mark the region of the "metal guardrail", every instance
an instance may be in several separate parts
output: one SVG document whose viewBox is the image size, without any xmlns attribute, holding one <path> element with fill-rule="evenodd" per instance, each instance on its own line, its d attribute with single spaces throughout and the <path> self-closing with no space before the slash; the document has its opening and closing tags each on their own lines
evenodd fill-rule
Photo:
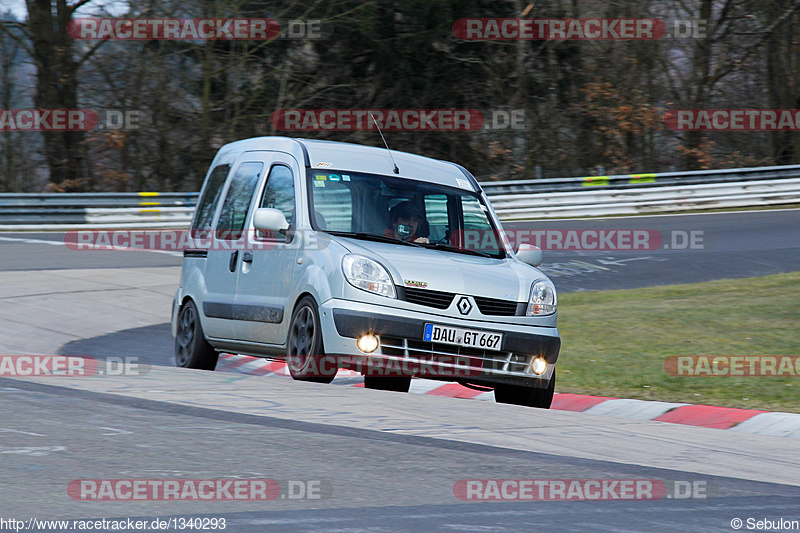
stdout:
<svg viewBox="0 0 800 533">
<path fill-rule="evenodd" d="M 0 193 L 0 229 L 58 229 L 69 226 L 101 225 L 139 227 L 186 227 L 191 218 L 199 193 L 173 193 L 141 192 L 139 193 Z"/>
<path fill-rule="evenodd" d="M 670 173 L 545 179 L 495 182 L 481 182 L 501 220 L 520 220 L 541 218 L 594 216 L 672 212 L 688 210 L 800 203 L 800 165 Z M 0 229 L 36 230 L 65 229 L 70 227 L 169 228 L 188 227 L 199 193 L 143 193 L 0 193 Z"/>
<path fill-rule="evenodd" d="M 787 165 L 785 166 L 757 167 L 735 169 L 658 173 L 560 178 L 548 178 L 529 180 L 501 181 L 486 181 L 480 183 L 487 195 L 493 195 L 513 193 L 548 192 L 567 192 L 591 189 L 618 189 L 660 187 L 675 185 L 692 185 L 795 178 L 800 177 L 800 165 Z"/>
<path fill-rule="evenodd" d="M 492 195 L 491 199 L 494 209 L 503 221 L 550 218 L 603 216 L 663 213 L 706 209 L 763 206 L 800 203 L 800 178 L 788 179 L 672 186 L 656 188 L 636 188 L 609 190 L 593 190 L 576 192 L 536 193 Z"/>
</svg>

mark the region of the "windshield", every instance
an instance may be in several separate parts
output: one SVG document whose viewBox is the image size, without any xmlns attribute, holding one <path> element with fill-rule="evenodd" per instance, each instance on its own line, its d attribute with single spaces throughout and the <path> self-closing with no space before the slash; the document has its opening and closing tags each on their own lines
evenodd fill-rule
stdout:
<svg viewBox="0 0 800 533">
<path fill-rule="evenodd" d="M 312 226 L 316 229 L 365 239 L 414 244 L 426 247 L 503 259 L 505 253 L 498 238 L 498 232 L 488 216 L 488 210 L 477 193 L 457 188 L 401 178 L 352 172 L 310 170 L 308 176 Z"/>
</svg>

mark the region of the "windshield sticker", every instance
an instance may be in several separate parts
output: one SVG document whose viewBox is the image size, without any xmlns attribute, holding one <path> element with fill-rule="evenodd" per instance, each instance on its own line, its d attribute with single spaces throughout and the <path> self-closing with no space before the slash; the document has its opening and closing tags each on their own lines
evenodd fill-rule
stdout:
<svg viewBox="0 0 800 533">
<path fill-rule="evenodd" d="M 426 282 L 410 280 L 404 280 L 404 284 L 411 287 L 426 288 L 429 284 Z"/>
<path fill-rule="evenodd" d="M 341 179 L 339 175 L 335 174 L 330 174 L 328 177 L 329 180 L 338 182 Z"/>
<path fill-rule="evenodd" d="M 466 189 L 471 189 L 470 183 L 466 180 L 458 178 L 456 178 L 456 181 L 459 187 Z"/>
<path fill-rule="evenodd" d="M 315 180 L 327 180 L 327 175 L 323 174 L 315 174 L 314 176 Z"/>
<path fill-rule="evenodd" d="M 350 175 L 344 174 L 342 174 L 342 177 L 343 181 L 350 181 Z"/>
<path fill-rule="evenodd" d="M 314 181 L 315 188 L 316 187 L 325 187 L 326 183 L 325 181 Z"/>
<path fill-rule="evenodd" d="M 332 165 L 332 163 L 322 162 L 320 162 L 315 165 L 316 168 L 330 168 Z"/>
</svg>

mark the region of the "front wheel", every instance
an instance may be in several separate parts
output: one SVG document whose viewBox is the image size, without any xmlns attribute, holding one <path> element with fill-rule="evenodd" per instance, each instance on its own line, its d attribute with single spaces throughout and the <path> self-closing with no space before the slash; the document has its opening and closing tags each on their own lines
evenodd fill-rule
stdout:
<svg viewBox="0 0 800 533">
<path fill-rule="evenodd" d="M 296 380 L 323 383 L 330 383 L 335 377 L 338 368 L 333 359 L 325 357 L 320 320 L 316 301 L 307 295 L 299 301 L 292 315 L 287 340 L 287 352 L 286 359 L 291 376 Z"/>
<path fill-rule="evenodd" d="M 554 368 L 548 387 L 544 388 L 537 388 L 513 385 L 499 385 L 495 387 L 495 399 L 497 403 L 505 403 L 547 409 L 550 408 L 553 399 L 556 379 L 556 373 Z"/>
<path fill-rule="evenodd" d="M 219 354 L 207 341 L 204 335 L 196 305 L 190 299 L 182 308 L 179 315 L 174 346 L 176 364 L 180 367 L 207 370 L 215 370 Z"/>
</svg>

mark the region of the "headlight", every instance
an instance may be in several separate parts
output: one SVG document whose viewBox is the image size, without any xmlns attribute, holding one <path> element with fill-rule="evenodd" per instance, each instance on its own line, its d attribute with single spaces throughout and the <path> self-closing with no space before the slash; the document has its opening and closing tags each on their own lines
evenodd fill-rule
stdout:
<svg viewBox="0 0 800 533">
<path fill-rule="evenodd" d="M 383 296 L 391 298 L 396 298 L 395 288 L 391 278 L 386 269 L 376 261 L 363 256 L 350 254 L 345 256 L 342 261 L 342 268 L 345 277 L 350 284 L 357 288 Z"/>
<path fill-rule="evenodd" d="M 536 316 L 549 315 L 555 313 L 557 309 L 557 301 L 555 287 L 548 281 L 544 280 L 540 280 L 533 283 L 531 290 L 526 313 L 526 316 Z"/>
</svg>

